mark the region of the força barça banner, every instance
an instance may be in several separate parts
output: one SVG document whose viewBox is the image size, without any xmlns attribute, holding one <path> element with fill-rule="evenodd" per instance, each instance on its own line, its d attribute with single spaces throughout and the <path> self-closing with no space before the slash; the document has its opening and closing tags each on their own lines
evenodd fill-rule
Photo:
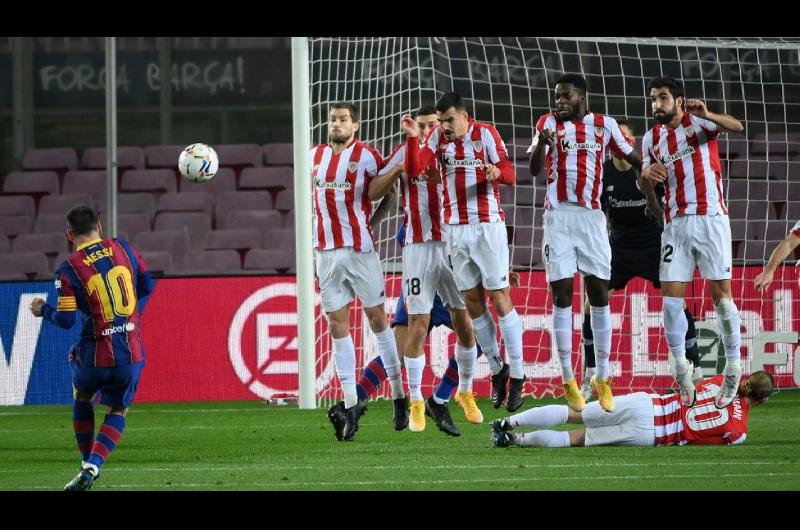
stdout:
<svg viewBox="0 0 800 530">
<path fill-rule="evenodd" d="M 254 400 L 298 396 L 295 278 L 291 276 L 160 279 L 144 313 L 141 325 L 147 360 L 135 401 L 139 402 Z M 78 325 L 67 332 L 31 316 L 27 306 L 37 296 L 53 302 L 56 293 L 52 282 L 0 282 L 0 405 L 67 403 L 71 401 L 70 375 L 66 357 L 78 334 Z M 743 363 L 745 373 L 767 366 L 781 387 L 800 387 L 800 349 L 797 345 L 800 326 L 800 292 L 797 269 L 785 266 L 776 273 L 776 281 L 763 296 L 754 290 L 751 283 L 762 267 L 740 267 L 734 272 L 733 295 L 742 315 Z M 648 283 L 637 279 L 630 283 L 625 293 L 613 295 L 611 302 L 613 327 L 611 367 L 617 393 L 666 389 L 672 386 L 666 345 L 663 337 L 660 294 Z M 524 325 L 524 359 L 527 379 L 525 391 L 537 395 L 560 395 L 561 369 L 551 341 L 551 302 L 543 272 L 521 273 L 521 287 L 512 288 L 512 297 Z M 698 336 L 705 374 L 715 373 L 722 365 L 714 311 L 703 282 L 697 279 L 689 289 L 688 303 L 698 322 Z M 427 366 L 423 383 L 428 390 L 440 380 L 454 346 L 455 336 L 449 330 L 437 327 L 426 345 Z M 340 394 L 323 319 L 317 325 L 317 388 L 319 397 L 333 398 Z M 364 324 L 362 312 L 352 311 L 358 367 L 376 355 L 374 336 Z M 474 390 L 480 396 L 488 396 L 490 389 L 488 365 L 480 358 Z M 387 279 L 387 311 L 393 312 L 400 285 L 399 276 Z M 573 351 L 580 352 L 581 316 L 574 317 Z M 573 306 L 577 313 L 581 302 L 576 294 Z M 574 354 L 574 365 L 579 366 L 581 354 Z"/>
</svg>

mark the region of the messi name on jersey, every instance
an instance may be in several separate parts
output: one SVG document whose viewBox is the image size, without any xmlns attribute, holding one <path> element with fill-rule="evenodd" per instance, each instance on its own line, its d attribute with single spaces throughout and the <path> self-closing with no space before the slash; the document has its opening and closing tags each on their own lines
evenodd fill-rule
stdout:
<svg viewBox="0 0 800 530">
<path fill-rule="evenodd" d="M 91 253 L 87 253 L 85 258 L 81 261 L 87 266 L 91 266 L 95 262 L 105 257 L 109 257 L 109 258 L 113 256 L 113 249 L 110 247 L 105 247 Z"/>
</svg>

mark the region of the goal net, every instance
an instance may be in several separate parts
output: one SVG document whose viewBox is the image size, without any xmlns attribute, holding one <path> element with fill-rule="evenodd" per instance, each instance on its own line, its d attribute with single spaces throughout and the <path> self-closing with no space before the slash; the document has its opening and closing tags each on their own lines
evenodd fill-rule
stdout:
<svg viewBox="0 0 800 530">
<path fill-rule="evenodd" d="M 517 186 L 499 188 L 508 228 L 512 267 L 521 273 L 521 287 L 512 288 L 512 298 L 524 324 L 525 392 L 536 396 L 561 395 L 560 365 L 552 337 L 552 301 L 543 270 L 541 250 L 546 175 L 530 175 L 527 152 L 537 118 L 552 109 L 554 80 L 563 73 L 581 73 L 588 82 L 588 108 L 630 122 L 640 147 L 642 135 L 653 123 L 646 86 L 651 78 L 667 74 L 684 82 L 687 97 L 704 99 L 710 111 L 734 115 L 746 125 L 744 134 L 720 135 L 719 152 L 723 168 L 723 188 L 730 212 L 734 256 L 733 295 L 742 315 L 742 354 L 745 374 L 764 366 L 775 375 L 779 386 L 792 388 L 800 383 L 796 349 L 800 315 L 800 293 L 793 255 L 779 268 L 772 286 L 762 296 L 752 284 L 776 245 L 800 218 L 800 39 L 542 38 L 310 38 L 309 39 L 312 144 L 327 142 L 327 119 L 330 103 L 343 100 L 355 102 L 362 116 L 358 136 L 385 156 L 403 139 L 398 126 L 402 114 L 434 103 L 441 93 L 452 89 L 466 98 L 472 118 L 495 124 L 516 167 Z M 638 278 L 610 299 L 613 321 L 611 368 L 618 394 L 640 390 L 662 391 L 673 386 L 662 326 L 660 293 Z M 687 302 L 696 319 L 703 371 L 710 376 L 720 371 L 725 359 L 707 284 L 697 275 L 689 287 Z M 392 315 L 400 292 L 401 250 L 394 240 L 403 212 L 397 207 L 373 231 L 387 279 L 387 312 Z M 317 312 L 317 394 L 325 403 L 341 395 L 331 355 L 331 340 L 318 305 Z M 444 372 L 455 343 L 454 334 L 442 327 L 434 329 L 425 347 L 427 361 L 423 395 L 429 395 Z M 357 302 L 351 316 L 359 376 L 364 365 L 377 354 L 376 341 Z M 576 288 L 573 349 L 576 374 L 582 373 L 581 311 L 583 294 Z M 481 397 L 490 393 L 490 373 L 486 360 L 479 359 L 474 389 Z M 382 385 L 380 395 L 388 396 L 388 384 Z"/>
</svg>

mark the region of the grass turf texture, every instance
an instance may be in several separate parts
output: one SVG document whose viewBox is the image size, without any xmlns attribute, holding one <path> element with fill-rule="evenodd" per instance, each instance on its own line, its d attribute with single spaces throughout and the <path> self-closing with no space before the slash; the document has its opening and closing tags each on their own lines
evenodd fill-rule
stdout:
<svg viewBox="0 0 800 530">
<path fill-rule="evenodd" d="M 672 447 L 650 448 L 615 447 L 558 449 L 494 448 L 489 443 L 490 420 L 508 415 L 503 408 L 495 412 L 488 400 L 477 400 L 485 418 L 483 425 L 468 425 L 459 406 L 451 400 L 451 413 L 463 436 L 454 439 L 437 430 L 430 418 L 424 433 L 394 432 L 391 426 L 391 401 L 370 402 L 354 442 L 337 442 L 323 409 L 304 411 L 291 407 L 268 406 L 258 402 L 139 404 L 131 409 L 121 444 L 112 454 L 92 490 L 568 490 L 648 490 L 717 489 L 726 490 L 800 490 L 800 391 L 783 391 L 750 413 L 748 440 L 742 445 L 730 447 Z M 60 490 L 78 471 L 80 461 L 71 427 L 71 408 L 66 406 L 0 407 L 0 490 Z M 564 401 L 527 399 L 523 408 Z M 96 421 L 99 428 L 106 407 L 96 407 Z"/>
</svg>

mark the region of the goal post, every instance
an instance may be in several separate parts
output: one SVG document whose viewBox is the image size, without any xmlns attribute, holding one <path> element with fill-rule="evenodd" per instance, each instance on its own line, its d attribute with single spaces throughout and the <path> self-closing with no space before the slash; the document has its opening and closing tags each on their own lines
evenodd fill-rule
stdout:
<svg viewBox="0 0 800 530">
<path fill-rule="evenodd" d="M 646 85 L 653 76 L 670 75 L 684 82 L 687 97 L 704 99 L 710 110 L 735 116 L 745 124 L 745 134 L 722 134 L 718 143 L 723 175 L 723 189 L 730 211 L 734 258 L 733 294 L 742 314 L 743 363 L 746 374 L 750 368 L 750 349 L 760 333 L 797 331 L 800 320 L 800 295 L 797 272 L 788 260 L 765 297 L 755 291 L 752 282 L 776 245 L 800 217 L 800 38 L 663 38 L 369 37 L 307 38 L 309 106 L 295 104 L 295 126 L 304 121 L 310 128 L 311 144 L 326 142 L 328 106 L 339 100 L 353 101 L 360 109 L 361 121 L 358 137 L 386 156 L 403 139 L 398 125 L 401 114 L 433 103 L 442 92 L 454 90 L 466 98 L 471 117 L 496 125 L 517 171 L 517 185 L 499 189 L 509 234 L 512 267 L 522 273 L 522 286 L 512 289 L 512 298 L 524 324 L 525 393 L 560 396 L 560 369 L 553 345 L 550 291 L 544 278 L 541 253 L 543 204 L 546 176 L 529 174 L 527 151 L 536 119 L 552 108 L 553 81 L 562 73 L 579 73 L 587 79 L 589 109 L 630 122 L 640 147 L 642 134 L 653 124 Z M 638 278 L 611 300 L 613 332 L 611 368 L 619 392 L 666 389 L 672 385 L 662 326 L 660 293 Z M 715 314 L 706 285 L 698 276 L 688 289 L 687 301 L 702 330 L 700 341 L 703 366 L 709 376 L 720 366 Z M 399 291 L 401 251 L 394 238 L 403 215 L 397 207 L 373 231 L 386 278 L 388 314 L 392 315 Z M 303 334 L 315 331 L 313 352 L 301 347 L 301 356 L 315 355 L 316 397 L 327 403 L 339 396 L 324 318 L 316 305 L 313 327 L 305 323 Z M 455 339 L 449 331 L 438 327 L 424 346 L 428 362 L 423 383 L 427 396 L 443 373 Z M 355 303 L 350 322 L 357 353 L 357 375 L 378 350 L 359 303 Z M 796 386 L 792 344 L 767 345 L 781 363 L 771 367 L 780 386 Z M 575 368 L 581 364 L 581 293 L 575 293 L 573 345 Z M 301 173 L 297 162 L 306 155 L 295 140 L 296 179 L 306 187 L 297 189 L 296 200 L 310 206 L 308 171 Z M 299 239 L 310 238 L 309 218 L 301 220 L 298 206 L 298 289 L 301 259 L 311 261 L 311 251 Z M 479 395 L 489 394 L 489 368 L 482 358 L 477 367 L 475 388 Z M 388 384 L 380 392 L 387 396 Z"/>
</svg>

